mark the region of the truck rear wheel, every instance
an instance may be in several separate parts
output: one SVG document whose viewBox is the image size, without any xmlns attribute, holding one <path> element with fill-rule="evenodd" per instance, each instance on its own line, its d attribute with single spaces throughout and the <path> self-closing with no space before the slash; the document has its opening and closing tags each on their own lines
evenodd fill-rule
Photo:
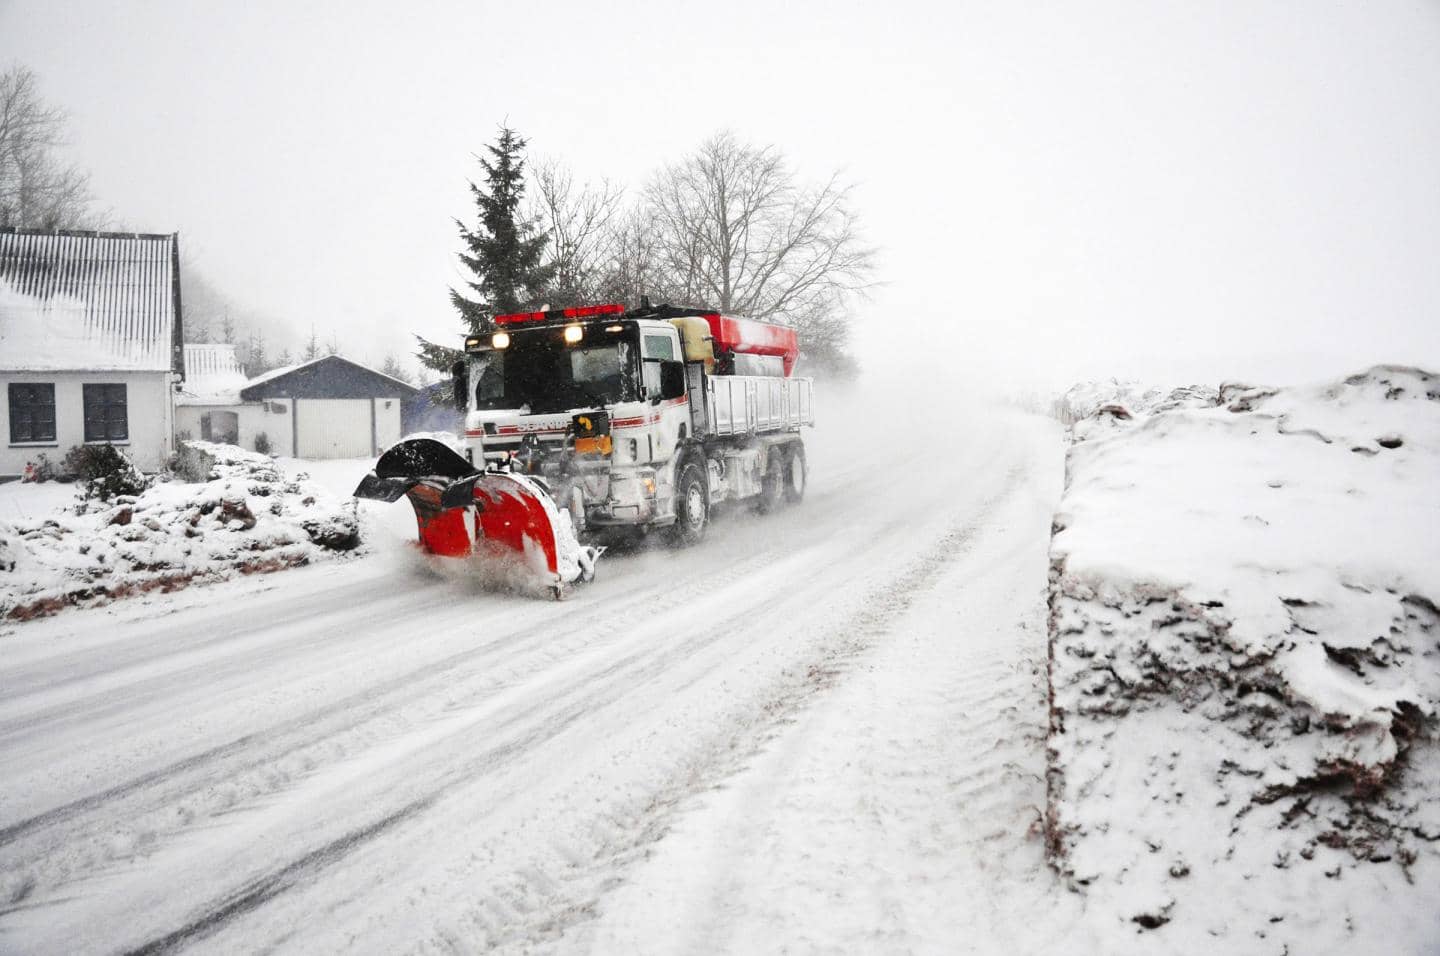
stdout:
<svg viewBox="0 0 1440 956">
<path fill-rule="evenodd" d="M 761 480 L 761 491 L 754 501 L 754 509 L 762 514 L 770 513 L 780 505 L 786 481 L 786 455 L 778 448 L 772 448 L 768 455 L 767 468 Z"/>
<path fill-rule="evenodd" d="M 793 504 L 800 502 L 804 496 L 808 479 L 807 469 L 803 445 L 797 442 L 786 461 L 784 471 L 783 494 L 786 502 Z"/>
<path fill-rule="evenodd" d="M 692 458 L 681 466 L 677 479 L 675 505 L 676 519 L 670 530 L 670 539 L 676 546 L 688 546 L 699 542 L 704 536 L 708 523 L 709 504 L 704 472 L 700 464 Z"/>
</svg>

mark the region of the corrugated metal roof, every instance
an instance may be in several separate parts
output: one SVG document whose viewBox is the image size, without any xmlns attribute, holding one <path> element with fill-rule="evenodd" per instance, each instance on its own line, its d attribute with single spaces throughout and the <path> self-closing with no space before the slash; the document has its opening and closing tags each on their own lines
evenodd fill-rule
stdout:
<svg viewBox="0 0 1440 956">
<path fill-rule="evenodd" d="M 86 336 L 127 367 L 183 372 L 182 317 L 178 280 L 178 236 L 77 231 L 0 230 L 0 274 L 13 292 L 37 301 L 36 317 L 52 316 L 51 305 L 58 301 L 82 302 Z M 0 360 L 4 367 L 27 367 L 27 356 L 13 353 L 22 347 L 13 345 Z M 54 368 L 54 357 L 46 356 L 46 363 Z"/>
<path fill-rule="evenodd" d="M 247 384 L 247 379 L 235 353 L 235 345 L 218 343 L 185 343 L 184 348 L 186 379 L 182 392 L 177 398 L 177 404 L 189 405 L 234 404 L 239 402 L 239 390 Z"/>
</svg>

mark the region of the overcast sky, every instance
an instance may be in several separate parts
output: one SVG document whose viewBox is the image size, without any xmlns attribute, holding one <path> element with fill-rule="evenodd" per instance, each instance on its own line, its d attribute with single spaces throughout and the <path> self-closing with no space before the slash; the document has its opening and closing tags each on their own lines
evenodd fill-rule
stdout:
<svg viewBox="0 0 1440 956">
<path fill-rule="evenodd" d="M 473 157 L 506 121 L 529 139 L 532 153 L 561 157 L 582 177 L 607 177 L 634 186 L 720 128 L 779 147 L 807 179 L 845 170 L 869 239 L 881 249 L 880 288 L 857 310 L 861 360 L 876 370 L 948 356 L 948 374 L 1054 385 L 1079 376 L 1296 380 L 1388 361 L 1440 366 L 1440 0 L 1033 3 L 565 3 L 0 2 L 0 67 L 21 63 L 38 72 L 44 97 L 71 112 L 71 158 L 92 172 L 95 191 L 128 229 L 179 232 L 190 259 L 230 297 L 292 323 L 297 344 L 311 327 L 344 330 L 344 352 L 371 361 L 408 349 L 408 334 L 459 335 L 446 288 L 459 282 L 454 216 L 474 220 L 465 182 L 479 174 Z"/>
</svg>

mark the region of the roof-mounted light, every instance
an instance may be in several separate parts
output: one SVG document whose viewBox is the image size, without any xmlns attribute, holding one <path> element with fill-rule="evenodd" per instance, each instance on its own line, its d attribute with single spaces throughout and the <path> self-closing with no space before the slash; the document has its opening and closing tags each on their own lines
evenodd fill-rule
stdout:
<svg viewBox="0 0 1440 956">
<path fill-rule="evenodd" d="M 495 315 L 494 322 L 498 325 L 509 325 L 529 322 L 544 321 L 550 313 L 542 312 L 532 312 Z"/>
<path fill-rule="evenodd" d="M 491 343 L 493 349 L 502 350 L 506 348 L 510 345 L 511 338 L 508 332 L 498 331 L 492 337 Z"/>
<path fill-rule="evenodd" d="M 494 322 L 499 325 L 510 325 L 566 319 L 589 318 L 608 315 L 619 315 L 625 313 L 627 307 L 622 304 L 606 304 L 600 305 L 577 307 L 555 310 L 496 315 Z"/>
<path fill-rule="evenodd" d="M 579 325 L 567 325 L 564 330 L 564 341 L 568 344 L 574 344 L 580 342 L 583 336 L 583 327 Z"/>
<path fill-rule="evenodd" d="M 563 316 L 567 318 L 583 318 L 623 314 L 627 308 L 622 304 L 605 304 L 599 305 L 570 308 L 562 310 Z"/>
</svg>

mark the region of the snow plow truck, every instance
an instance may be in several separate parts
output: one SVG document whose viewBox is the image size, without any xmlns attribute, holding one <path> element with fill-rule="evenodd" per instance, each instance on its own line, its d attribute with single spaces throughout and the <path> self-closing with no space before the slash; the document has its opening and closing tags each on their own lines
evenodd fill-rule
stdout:
<svg viewBox="0 0 1440 956">
<path fill-rule="evenodd" d="M 464 416 L 464 454 L 434 439 L 407 439 L 386 451 L 356 490 L 357 496 L 392 502 L 406 496 L 415 510 L 423 550 L 450 558 L 480 555 L 519 565 L 560 599 L 574 583 L 592 580 L 599 555 L 617 537 L 662 533 L 679 546 L 702 540 L 716 504 L 743 501 L 764 512 L 802 499 L 808 476 L 801 427 L 814 424 L 813 382 L 793 374 L 800 347 L 791 328 L 695 309 L 644 304 L 634 309 L 615 304 L 496 316 L 493 331 L 465 338 L 464 359 L 453 368 L 455 399 Z"/>
</svg>

